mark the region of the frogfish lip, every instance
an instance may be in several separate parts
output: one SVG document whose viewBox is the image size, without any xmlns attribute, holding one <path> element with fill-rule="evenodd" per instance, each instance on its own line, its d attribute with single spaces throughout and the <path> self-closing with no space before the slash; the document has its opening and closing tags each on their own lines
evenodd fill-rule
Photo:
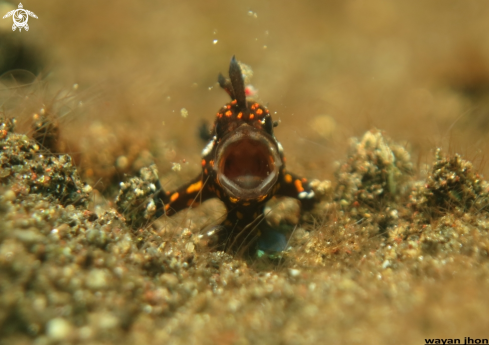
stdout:
<svg viewBox="0 0 489 345">
<path fill-rule="evenodd" d="M 234 131 L 221 139 L 217 147 L 214 168 L 217 174 L 218 182 L 229 195 L 235 198 L 248 200 L 253 199 L 258 199 L 267 195 L 278 179 L 280 170 L 283 164 L 279 154 L 277 144 L 274 138 L 266 133 L 247 124 L 243 124 Z"/>
</svg>

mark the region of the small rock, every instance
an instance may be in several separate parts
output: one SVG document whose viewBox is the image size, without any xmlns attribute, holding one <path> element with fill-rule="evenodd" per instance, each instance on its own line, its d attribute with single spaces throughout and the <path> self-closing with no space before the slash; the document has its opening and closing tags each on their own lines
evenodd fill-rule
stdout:
<svg viewBox="0 0 489 345">
<path fill-rule="evenodd" d="M 170 288 L 172 288 L 176 286 L 179 282 L 178 278 L 174 275 L 170 273 L 165 273 L 160 276 L 160 281 L 166 286 Z"/>
<path fill-rule="evenodd" d="M 16 193 L 10 189 L 3 194 L 3 200 L 6 201 L 14 201 L 16 198 Z"/>
<path fill-rule="evenodd" d="M 127 168 L 129 164 L 128 158 L 125 156 L 119 156 L 116 160 L 116 166 L 119 170 L 123 170 L 127 169 Z"/>
<path fill-rule="evenodd" d="M 296 278 L 294 277 L 298 277 L 301 273 L 302 272 L 298 269 L 290 268 L 288 271 L 288 272 L 290 276 Z"/>
<path fill-rule="evenodd" d="M 106 288 L 108 284 L 108 279 L 107 275 L 105 271 L 101 269 L 92 269 L 88 275 L 87 280 L 87 287 L 93 290 L 98 290 Z"/>
<path fill-rule="evenodd" d="M 36 243 L 42 241 L 44 238 L 44 236 L 38 232 L 38 230 L 34 228 L 32 228 L 32 229 L 16 231 L 14 234 L 16 238 L 22 242 L 30 244 L 31 243 Z"/>
<path fill-rule="evenodd" d="M 49 338 L 55 340 L 63 340 L 67 339 L 70 335 L 72 331 L 72 325 L 66 320 L 62 318 L 54 318 L 49 321 L 46 326 L 46 333 Z"/>
</svg>

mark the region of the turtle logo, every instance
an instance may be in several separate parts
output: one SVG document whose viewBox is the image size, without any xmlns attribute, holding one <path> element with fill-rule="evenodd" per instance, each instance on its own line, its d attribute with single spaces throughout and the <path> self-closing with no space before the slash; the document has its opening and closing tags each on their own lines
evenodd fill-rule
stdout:
<svg viewBox="0 0 489 345">
<path fill-rule="evenodd" d="M 29 30 L 28 21 L 28 17 L 30 16 L 37 19 L 38 17 L 33 12 L 23 9 L 23 5 L 19 2 L 18 9 L 14 10 L 11 11 L 4 15 L 3 18 L 4 19 L 8 17 L 13 16 L 13 23 L 12 30 L 15 31 L 18 27 L 20 33 L 23 27 L 27 32 Z"/>
</svg>

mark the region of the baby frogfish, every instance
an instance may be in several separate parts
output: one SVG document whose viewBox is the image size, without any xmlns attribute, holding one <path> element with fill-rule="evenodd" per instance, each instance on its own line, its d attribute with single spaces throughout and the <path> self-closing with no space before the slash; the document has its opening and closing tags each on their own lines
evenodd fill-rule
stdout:
<svg viewBox="0 0 489 345">
<path fill-rule="evenodd" d="M 270 112 L 265 106 L 246 98 L 246 89 L 240 65 L 233 55 L 229 69 L 229 80 L 220 74 L 218 78 L 219 85 L 231 96 L 231 101 L 222 107 L 217 113 L 209 141 L 202 152 L 202 171 L 197 177 L 174 191 L 165 192 L 161 190 L 156 197 L 159 214 L 171 215 L 179 211 L 211 198 L 219 198 L 227 209 L 227 216 L 219 228 L 218 235 L 218 248 L 227 251 L 236 252 L 241 248 L 247 248 L 262 235 L 260 224 L 263 220 L 263 212 L 266 202 L 274 196 L 292 197 L 300 200 L 303 211 L 314 207 L 315 195 L 307 180 L 286 170 L 283 148 L 275 136 L 273 129 L 278 124 L 273 122 Z"/>
</svg>

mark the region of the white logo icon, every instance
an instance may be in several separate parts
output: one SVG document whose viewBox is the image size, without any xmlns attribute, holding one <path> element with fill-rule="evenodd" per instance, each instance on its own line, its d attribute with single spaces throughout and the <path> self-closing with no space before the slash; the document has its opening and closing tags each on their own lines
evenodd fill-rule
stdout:
<svg viewBox="0 0 489 345">
<path fill-rule="evenodd" d="M 18 9 L 10 11 L 10 12 L 3 16 L 4 19 L 8 17 L 13 16 L 13 23 L 12 30 L 15 31 L 18 27 L 20 33 L 23 27 L 27 32 L 29 30 L 28 21 L 28 17 L 30 16 L 37 19 L 38 17 L 33 12 L 26 10 L 23 9 L 23 5 L 19 2 Z"/>
</svg>

